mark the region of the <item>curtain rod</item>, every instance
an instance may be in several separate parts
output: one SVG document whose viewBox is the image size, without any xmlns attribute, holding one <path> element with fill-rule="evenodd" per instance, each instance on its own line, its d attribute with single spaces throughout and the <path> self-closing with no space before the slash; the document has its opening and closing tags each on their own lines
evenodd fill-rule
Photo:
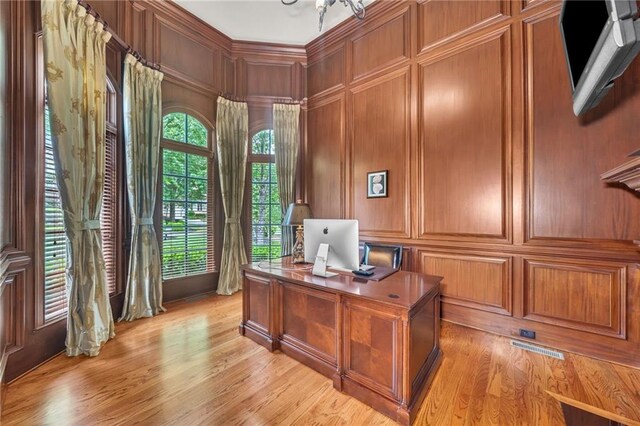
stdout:
<svg viewBox="0 0 640 426">
<path fill-rule="evenodd" d="M 105 30 L 109 32 L 112 36 L 112 40 L 124 50 L 128 53 L 131 54 L 144 65 L 155 70 L 160 70 L 160 65 L 149 61 L 142 57 L 140 53 L 136 51 L 117 34 L 109 26 L 106 20 L 104 20 L 96 10 L 85 0 L 78 0 L 78 4 L 86 9 L 88 14 L 92 15 L 99 22 L 103 24 Z"/>
<path fill-rule="evenodd" d="M 299 104 L 297 105 L 302 105 L 305 103 L 304 100 L 299 100 L 301 101 L 291 99 L 287 99 L 281 98 L 283 99 L 277 98 L 275 98 L 273 103 L 276 104 L 289 104 L 294 105 Z"/>
<path fill-rule="evenodd" d="M 238 97 L 240 96 L 235 96 L 229 93 L 225 93 L 225 92 L 220 91 L 216 94 L 220 97 L 236 102 L 247 102 L 246 98 Z"/>
</svg>

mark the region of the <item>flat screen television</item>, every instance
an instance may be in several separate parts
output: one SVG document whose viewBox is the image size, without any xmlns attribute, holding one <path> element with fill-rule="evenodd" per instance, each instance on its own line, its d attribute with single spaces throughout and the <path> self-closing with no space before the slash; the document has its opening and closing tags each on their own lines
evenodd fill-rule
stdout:
<svg viewBox="0 0 640 426">
<path fill-rule="evenodd" d="M 596 106 L 613 86 L 613 80 L 621 75 L 638 53 L 640 49 L 640 25 L 636 19 L 638 11 L 635 0 L 563 0 L 560 18 L 560 27 L 573 95 L 573 112 L 578 116 Z"/>
</svg>

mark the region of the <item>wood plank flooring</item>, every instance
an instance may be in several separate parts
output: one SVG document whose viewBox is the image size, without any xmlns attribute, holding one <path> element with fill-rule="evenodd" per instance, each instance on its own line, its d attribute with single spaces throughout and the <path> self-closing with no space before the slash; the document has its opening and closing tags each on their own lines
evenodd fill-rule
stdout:
<svg viewBox="0 0 640 426">
<path fill-rule="evenodd" d="M 334 390 L 330 380 L 280 353 L 272 353 L 237 333 L 241 312 L 241 295 L 213 296 L 192 303 L 182 302 L 169 305 L 169 311 L 155 318 L 116 325 L 117 337 L 106 345 L 98 358 L 59 356 L 9 385 L 1 419 L 2 425 L 83 425 L 96 424 L 259 425 L 391 425 L 395 422 L 354 399 Z M 617 409 L 640 417 L 632 399 L 612 388 L 614 375 L 638 391 L 640 373 L 636 370 L 570 354 L 562 361 L 512 348 L 506 338 L 446 323 L 442 326 L 443 361 L 415 422 L 419 425 L 498 424 L 564 425 L 560 405 L 544 390 L 561 391 L 570 388 L 579 393 L 581 388 L 590 395 L 610 395 L 619 401 Z"/>
</svg>

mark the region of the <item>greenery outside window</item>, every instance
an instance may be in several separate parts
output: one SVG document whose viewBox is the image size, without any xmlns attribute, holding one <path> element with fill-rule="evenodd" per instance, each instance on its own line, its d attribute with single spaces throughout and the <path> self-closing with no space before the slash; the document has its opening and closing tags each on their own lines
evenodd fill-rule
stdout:
<svg viewBox="0 0 640 426">
<path fill-rule="evenodd" d="M 273 136 L 273 130 L 262 130 L 254 135 L 251 140 L 251 151 L 249 162 L 251 176 L 250 199 L 251 225 L 250 252 L 252 261 L 268 260 L 281 257 L 282 225 L 282 216 L 275 163 L 275 150 Z"/>
<path fill-rule="evenodd" d="M 212 184 L 213 180 L 212 154 L 209 142 L 209 132 L 201 122 L 186 113 L 176 112 L 165 115 L 163 119 L 162 169 L 162 271 L 164 279 L 180 278 L 214 271 L 213 222 Z"/>
</svg>

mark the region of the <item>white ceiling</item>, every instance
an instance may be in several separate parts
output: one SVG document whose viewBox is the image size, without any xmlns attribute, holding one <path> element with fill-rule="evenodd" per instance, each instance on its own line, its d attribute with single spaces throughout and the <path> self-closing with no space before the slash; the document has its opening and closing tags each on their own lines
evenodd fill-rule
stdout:
<svg viewBox="0 0 640 426">
<path fill-rule="evenodd" d="M 301 45 L 305 45 L 321 34 L 318 30 L 319 16 L 315 8 L 315 0 L 300 0 L 295 4 L 289 6 L 282 4 L 280 0 L 173 0 L 179 5 L 234 40 L 241 40 Z M 334 5 L 328 8 L 324 18 L 323 33 L 353 15 L 350 7 L 346 7 L 338 0 Z M 375 0 L 364 0 L 365 6 Z"/>
</svg>

